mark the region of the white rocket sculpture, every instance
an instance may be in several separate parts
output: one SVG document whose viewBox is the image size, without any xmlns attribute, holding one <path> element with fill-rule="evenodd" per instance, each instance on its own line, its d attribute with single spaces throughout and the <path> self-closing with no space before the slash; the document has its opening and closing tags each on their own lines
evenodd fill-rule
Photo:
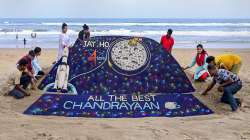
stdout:
<svg viewBox="0 0 250 140">
<path fill-rule="evenodd" d="M 54 89 L 67 91 L 68 80 L 69 72 L 69 67 L 67 63 L 68 55 L 69 51 L 67 47 L 65 47 L 63 52 L 62 61 L 60 65 L 58 66 L 57 71 L 54 87 Z"/>
</svg>

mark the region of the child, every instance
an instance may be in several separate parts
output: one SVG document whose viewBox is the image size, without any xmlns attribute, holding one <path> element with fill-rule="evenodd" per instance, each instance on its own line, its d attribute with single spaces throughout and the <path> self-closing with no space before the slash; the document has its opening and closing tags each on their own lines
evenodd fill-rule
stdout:
<svg viewBox="0 0 250 140">
<path fill-rule="evenodd" d="M 184 70 L 188 69 L 192 67 L 193 67 L 196 63 L 198 67 L 197 67 L 193 76 L 193 79 L 196 81 L 205 81 L 207 78 L 209 74 L 208 74 L 207 70 L 207 66 L 206 59 L 208 55 L 207 54 L 207 53 L 201 44 L 197 45 L 197 53 L 195 57 L 193 58 L 192 63 L 188 66 L 182 69 Z"/>
<path fill-rule="evenodd" d="M 25 97 L 23 96 L 27 96 L 31 95 L 26 91 L 27 88 L 31 83 L 32 78 L 28 75 L 27 70 L 28 61 L 24 59 L 22 59 L 18 62 L 17 69 L 17 70 L 14 75 L 13 82 L 14 86 L 12 90 L 13 91 L 10 91 L 9 95 L 15 97 L 16 99 L 20 99 Z"/>
<path fill-rule="evenodd" d="M 241 105 L 242 104 L 239 98 L 234 98 L 234 94 L 236 94 L 242 87 L 242 82 L 239 77 L 235 74 L 227 70 L 223 69 L 217 69 L 215 65 L 208 65 L 208 70 L 210 74 L 213 78 L 213 81 L 202 94 L 202 95 L 206 95 L 208 91 L 209 91 L 213 88 L 216 83 L 218 83 L 220 84 L 218 88 L 219 91 L 223 92 L 223 95 L 221 99 L 221 102 L 228 104 L 231 106 L 232 111 L 236 111 Z"/>
<path fill-rule="evenodd" d="M 42 55 L 41 54 L 41 48 L 40 47 L 36 47 L 34 50 L 35 56 L 33 60 L 32 61 L 32 67 L 34 71 L 36 79 L 41 77 L 45 74 L 42 70 L 41 66 L 39 64 L 38 60 L 38 56 Z"/>
</svg>

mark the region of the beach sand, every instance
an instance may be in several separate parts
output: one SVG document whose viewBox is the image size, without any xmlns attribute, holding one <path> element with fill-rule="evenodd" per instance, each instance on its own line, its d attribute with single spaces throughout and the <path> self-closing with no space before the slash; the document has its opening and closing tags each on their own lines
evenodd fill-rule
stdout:
<svg viewBox="0 0 250 140">
<path fill-rule="evenodd" d="M 119 139 L 134 140 L 164 140 L 168 139 L 173 140 L 236 140 L 241 139 L 245 140 L 250 139 L 250 97 L 249 93 L 250 89 L 250 63 L 249 61 L 250 49 L 208 49 L 208 53 L 211 55 L 215 55 L 223 53 L 234 53 L 240 55 L 243 60 L 243 66 L 240 73 L 240 77 L 244 82 L 244 86 L 240 92 L 236 95 L 244 99 L 244 107 L 237 113 L 232 113 L 228 105 L 227 105 L 218 102 L 221 94 L 214 90 L 210 92 L 212 94 L 205 96 L 201 96 L 198 94 L 208 83 L 193 83 L 197 90 L 196 96 L 206 105 L 215 111 L 215 114 L 204 116 L 177 118 L 143 118 L 121 119 L 106 119 L 84 118 L 49 117 L 35 116 L 28 116 L 21 113 L 41 95 L 41 91 L 33 91 L 31 96 L 21 100 L 16 100 L 11 97 L 2 95 L 7 91 L 9 86 L 6 84 L 10 75 L 15 69 L 15 64 L 20 57 L 25 54 L 28 50 L 20 49 L 0 49 L 0 86 L 1 90 L 0 103 L 0 140 L 115 140 Z M 188 65 L 195 54 L 195 49 L 176 49 L 172 52 L 174 56 L 182 66 Z M 45 49 L 39 59 L 42 66 L 45 67 L 49 67 L 56 57 L 56 49 Z M 193 69 L 192 69 L 186 72 L 189 76 Z"/>
</svg>

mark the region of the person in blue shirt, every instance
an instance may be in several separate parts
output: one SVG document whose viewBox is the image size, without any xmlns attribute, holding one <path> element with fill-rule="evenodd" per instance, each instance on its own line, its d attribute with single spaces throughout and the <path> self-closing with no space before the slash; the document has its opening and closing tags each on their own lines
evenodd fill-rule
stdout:
<svg viewBox="0 0 250 140">
<path fill-rule="evenodd" d="M 40 47 L 36 47 L 34 50 L 35 54 L 35 56 L 32 62 L 32 66 L 35 73 L 36 78 L 39 78 L 43 76 L 44 75 L 46 74 L 43 72 L 38 60 L 38 56 L 40 56 L 42 51 Z"/>
</svg>

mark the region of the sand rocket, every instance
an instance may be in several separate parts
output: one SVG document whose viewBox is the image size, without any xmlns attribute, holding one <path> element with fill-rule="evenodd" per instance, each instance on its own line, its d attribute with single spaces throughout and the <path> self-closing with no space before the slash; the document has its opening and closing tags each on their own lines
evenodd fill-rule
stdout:
<svg viewBox="0 0 250 140">
<path fill-rule="evenodd" d="M 64 48 L 63 53 L 62 60 L 60 64 L 57 69 L 56 79 L 55 80 L 54 89 L 60 90 L 67 91 L 68 80 L 69 74 L 69 66 L 67 62 L 68 58 L 69 50 L 66 46 L 66 48 Z"/>
</svg>

